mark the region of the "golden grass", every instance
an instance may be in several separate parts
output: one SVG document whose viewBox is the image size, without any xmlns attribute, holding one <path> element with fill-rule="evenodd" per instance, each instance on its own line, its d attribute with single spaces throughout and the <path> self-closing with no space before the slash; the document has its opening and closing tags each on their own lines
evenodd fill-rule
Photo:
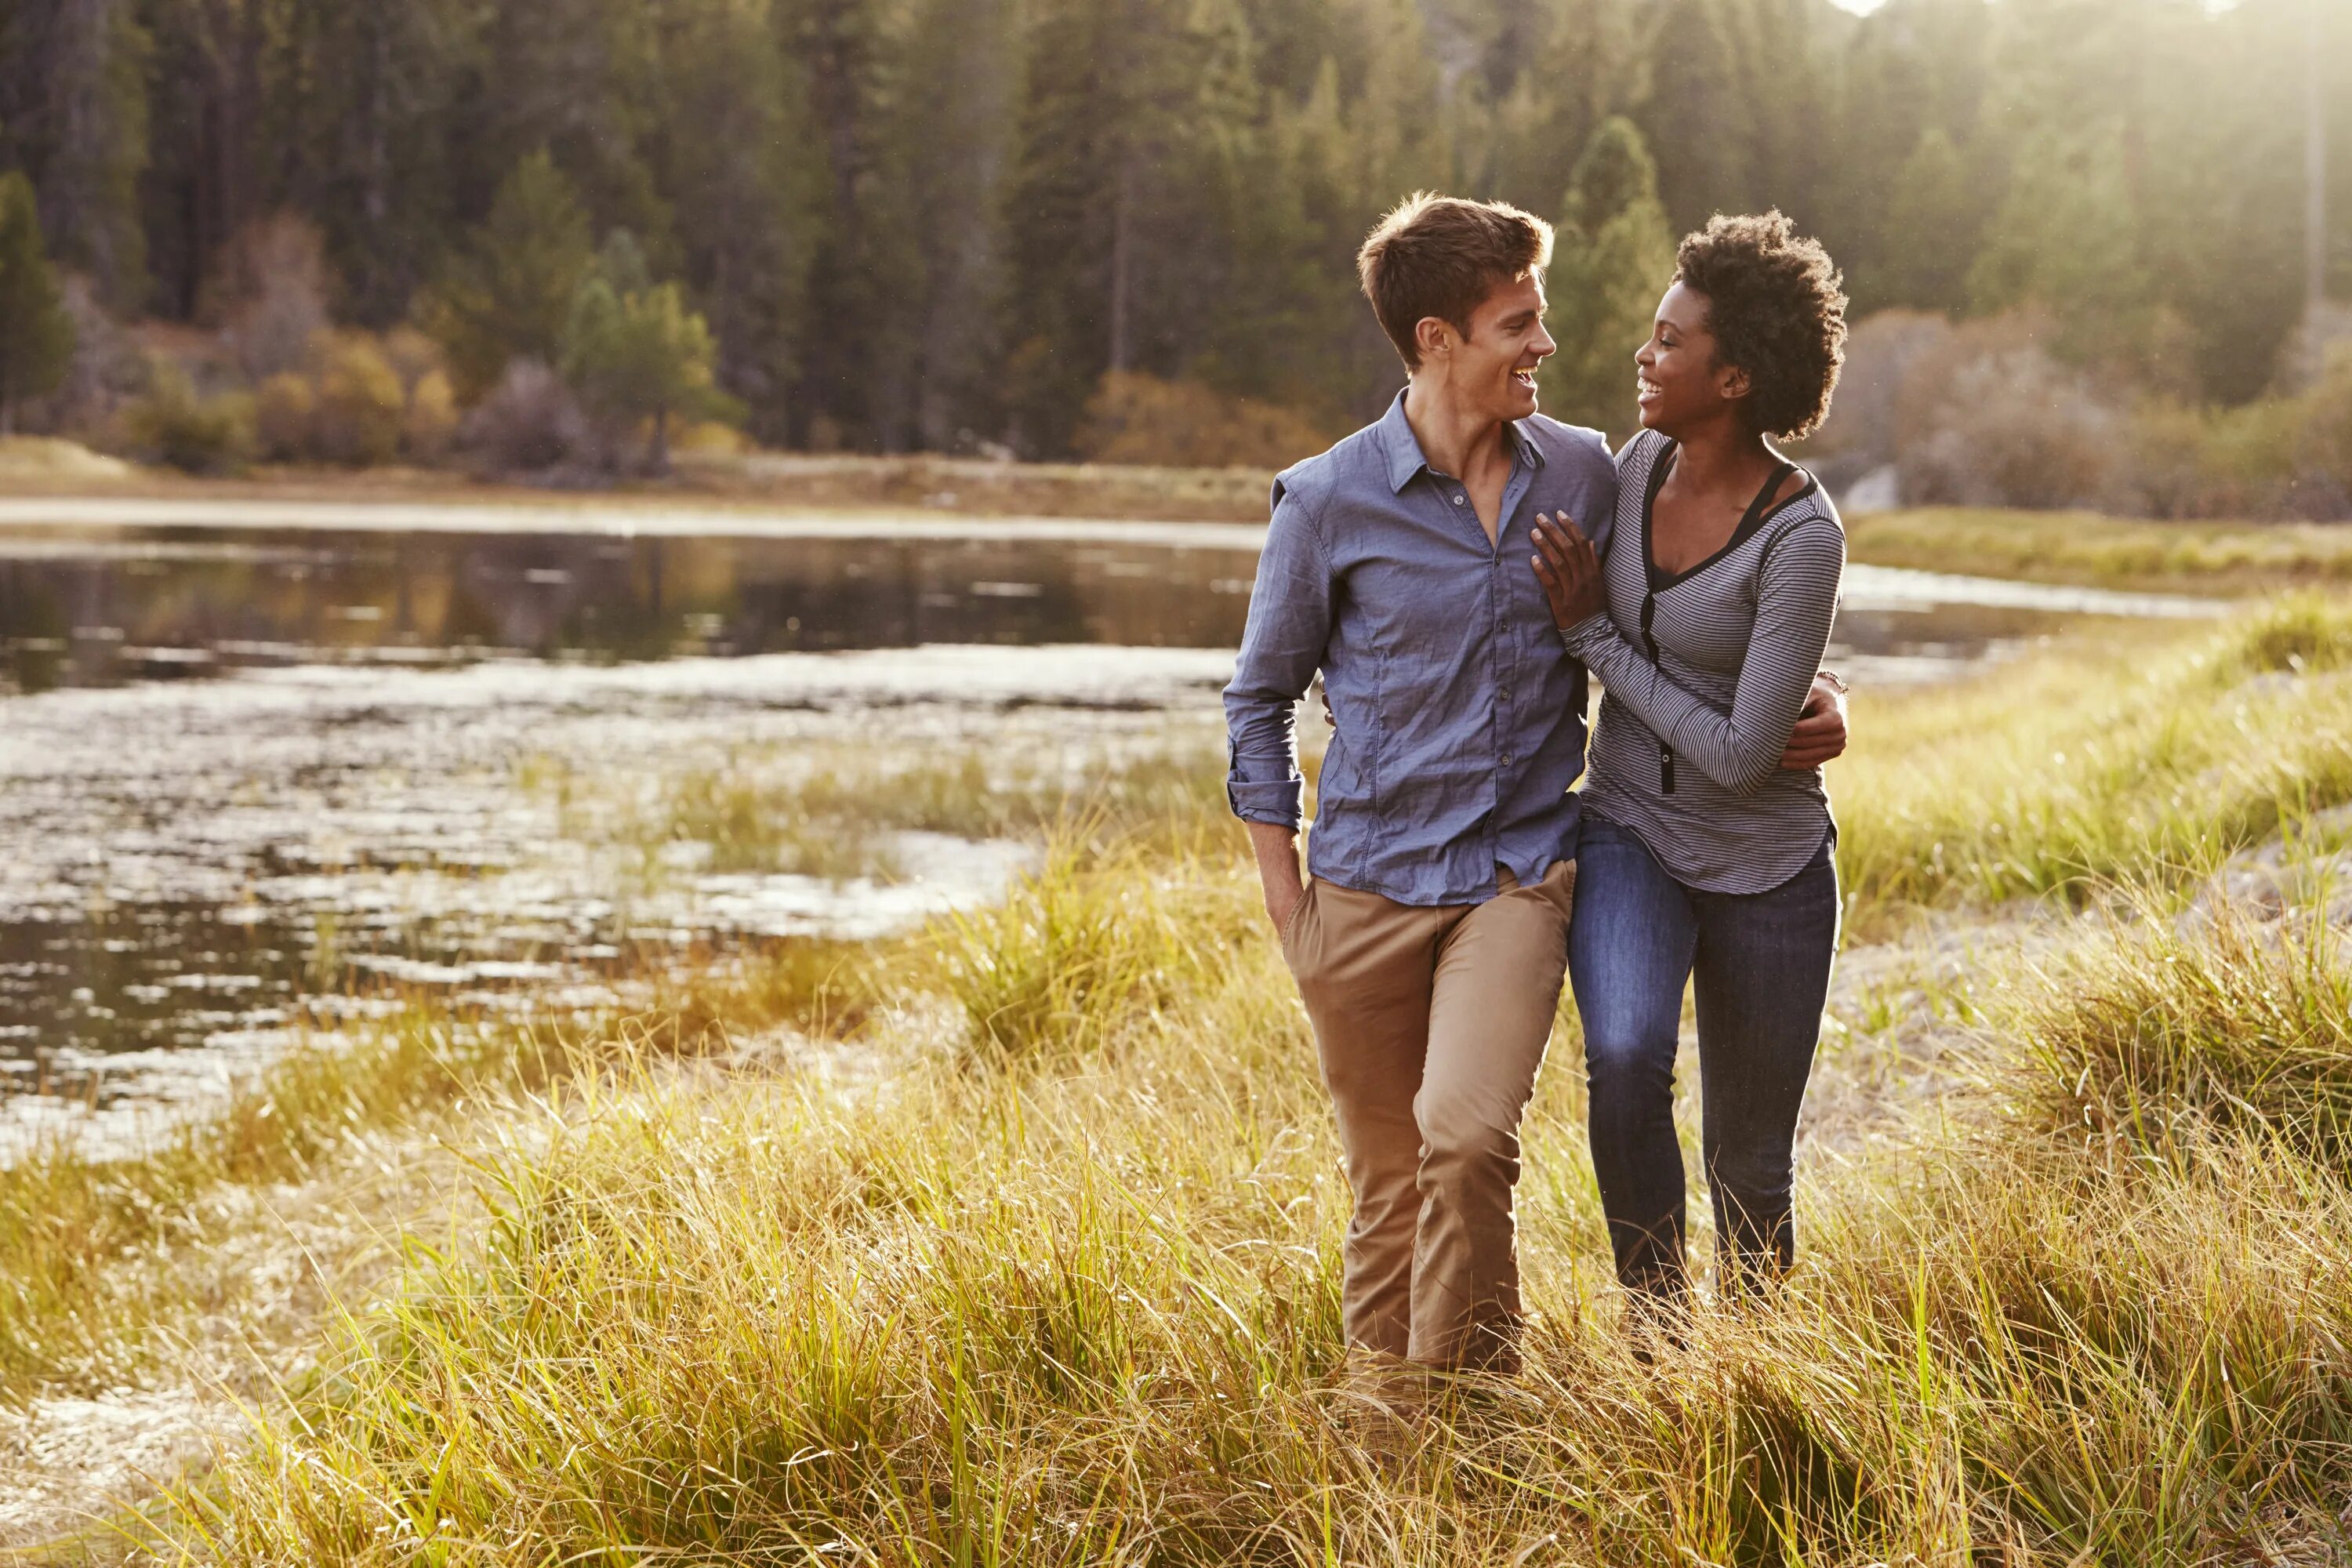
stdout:
<svg viewBox="0 0 2352 1568">
<path fill-rule="evenodd" d="M 1129 837 L 1158 825 L 1174 825 L 1179 837 L 1192 837 L 1223 811 L 1223 784 L 1198 750 L 1151 749 L 1114 760 L 1098 754 L 1072 763 L 1017 754 L 985 758 L 977 753 L 897 755 L 798 745 L 738 751 L 719 765 L 656 778 L 651 793 L 614 795 L 604 783 L 543 758 L 529 759 L 517 773 L 521 787 L 551 796 L 567 837 L 626 848 L 651 868 L 668 846 L 696 846 L 699 869 L 787 873 L 836 879 L 872 875 L 887 880 L 905 872 L 887 840 L 896 832 L 929 832 L 974 839 L 1060 837 L 1089 843 L 1111 832 Z"/>
<path fill-rule="evenodd" d="M 1800 1194 L 1801 1268 L 1782 1299 L 1754 1311 L 1701 1311 L 1686 1348 L 1646 1367 L 1621 1342 L 1583 1137 L 1573 1030 L 1564 1031 L 1528 1126 L 1521 1239 L 1536 1323 L 1524 1380 L 1457 1391 L 1402 1438 L 1336 1392 L 1338 1237 L 1348 1206 L 1310 1044 L 1233 830 L 1194 793 L 1070 835 L 1005 904 L 858 954 L 814 947 L 673 998 L 688 1023 L 849 1035 L 882 1070 L 863 1078 L 688 1060 L 627 1032 L 545 1074 L 476 1073 L 468 1144 L 483 1223 L 450 1238 L 415 1238 L 397 1285 L 320 1329 L 318 1372 L 257 1415 L 252 1444 L 170 1492 L 127 1536 L 143 1554 L 210 1563 L 702 1561 L 900 1564 L 1226 1563 L 2189 1564 L 2341 1561 L 2352 1472 L 2352 1201 L 2340 1142 L 2352 1105 L 2352 972 L 2330 927 L 2180 899 L 2228 845 L 2352 793 L 2323 753 L 2342 734 L 2347 622 L 2315 600 L 2112 657 L 2069 651 L 1956 693 L 1860 711 L 1857 755 L 1836 774 L 1852 886 L 1866 910 L 1967 910 L 2014 893 L 2139 889 L 2084 916 L 2050 906 L 2023 957 L 1955 968 L 1932 1003 L 1971 1039 L 1907 1100 L 1842 1092 L 1888 1077 L 1905 1009 L 1880 994 L 1841 997 L 1849 1026 L 1818 1069 L 1822 1100 L 1861 1120 L 1812 1130 Z M 288 1098 L 279 1115 L 328 1139 L 338 1117 L 413 1114 L 377 1100 Z M 160 1164 L 131 1204 L 165 1215 L 189 1200 Z M 2099 759 L 2084 773 L 2043 764 L 2059 743 Z"/>
<path fill-rule="evenodd" d="M 2339 584 L 2352 579 L 2352 530 L 2320 524 L 2161 521 L 2113 518 L 2087 512 L 2059 513 L 1985 509 L 1932 508 L 1855 515 L 1845 520 L 1851 558 L 1874 564 L 2092 586 L 2228 595 Z"/>
<path fill-rule="evenodd" d="M 1687 1350 L 1644 1369 L 1614 1334 L 1571 1096 L 1556 1070 L 1531 1139 L 1526 1251 L 1540 1321 L 1526 1380 L 1462 1392 L 1402 1447 L 1382 1442 L 1337 1394 L 1336 1238 L 1345 1206 L 1307 1039 L 1261 942 L 1222 970 L 1083 1003 L 1047 1072 L 995 1053 L 908 1058 L 877 1091 L 843 1096 L 785 1078 L 665 1074 L 635 1060 L 578 1080 L 567 1100 L 520 1104 L 480 1168 L 488 1227 L 467 1246 L 418 1256 L 400 1290 L 333 1332 L 320 1378 L 212 1479 L 178 1490 L 150 1549 L 209 1560 L 404 1562 L 666 1555 L 776 1563 L 2209 1563 L 2231 1550 L 2336 1542 L 2332 1502 L 2352 1480 L 2352 1194 L 2334 1168 L 2259 1125 L 2204 1115 L 2220 1100 L 2156 1084 L 2171 1150 L 2162 1162 L 2017 1110 L 2050 1100 L 2038 1079 L 1979 1082 L 1950 1115 L 1889 1129 L 1870 1160 L 1813 1173 L 1803 1215 L 1809 1262 L 1781 1301 L 1762 1311 L 1702 1314 Z M 2043 1017 L 2047 1044 L 2144 1005 L 2128 942 L 2089 948 L 2066 974 L 2075 1015 Z M 1192 899 L 1245 922 L 1247 887 L 1222 879 L 1135 895 L 1170 921 Z M 2285 975 L 2333 972 L 2335 956 L 2281 931 Z M 2221 1050 L 2205 1068 L 2224 1087 L 2263 1074 L 2261 1054 Z M 2248 947 L 2198 949 L 2226 967 Z"/>
<path fill-rule="evenodd" d="M 1849 896 L 1868 931 L 1907 908 L 1990 903 L 2048 894 L 2081 895 L 2100 883 L 2129 879 L 2184 885 L 2234 851 L 2270 837 L 2298 817 L 2352 800 L 2352 683 L 2341 671 L 2352 648 L 2352 612 L 2336 602 L 2305 596 L 2283 601 L 2210 632 L 2141 636 L 2120 647 L 2077 647 L 2025 665 L 2002 667 L 1955 689 L 1855 700 L 1855 750 L 1830 772 L 1841 825 L 1840 865 Z"/>
</svg>

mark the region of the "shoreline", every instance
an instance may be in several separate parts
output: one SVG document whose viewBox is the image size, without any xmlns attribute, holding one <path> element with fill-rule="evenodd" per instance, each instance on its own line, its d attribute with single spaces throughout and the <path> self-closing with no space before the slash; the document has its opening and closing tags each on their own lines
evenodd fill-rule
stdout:
<svg viewBox="0 0 2352 1568">
<path fill-rule="evenodd" d="M 684 459 L 675 479 L 593 490 L 547 489 L 408 468 L 341 474 L 285 469 L 238 479 L 204 479 L 145 469 L 110 479 L 0 465 L 0 536 L 123 528 L 254 529 L 771 539 L 898 539 L 1255 549 L 1262 539 L 1268 474 L 1249 470 L 1119 468 L 1107 466 L 1000 464 L 974 458 L 772 456 Z M 2229 598 L 2352 581 L 2352 526 L 2127 519 L 2088 513 L 1913 507 L 1846 517 L 1851 558 L 1859 564 L 2012 582 Z"/>
</svg>

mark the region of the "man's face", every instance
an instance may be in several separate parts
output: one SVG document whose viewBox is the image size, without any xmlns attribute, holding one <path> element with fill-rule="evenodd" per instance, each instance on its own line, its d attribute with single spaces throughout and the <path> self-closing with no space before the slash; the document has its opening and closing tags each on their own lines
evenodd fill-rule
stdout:
<svg viewBox="0 0 2352 1568">
<path fill-rule="evenodd" d="M 1557 349 L 1541 322 L 1546 304 L 1540 280 L 1532 275 L 1497 286 L 1471 314 L 1469 337 L 1451 336 L 1445 379 L 1450 392 L 1462 406 L 1499 420 L 1523 418 L 1537 410 L 1536 368 Z"/>
</svg>

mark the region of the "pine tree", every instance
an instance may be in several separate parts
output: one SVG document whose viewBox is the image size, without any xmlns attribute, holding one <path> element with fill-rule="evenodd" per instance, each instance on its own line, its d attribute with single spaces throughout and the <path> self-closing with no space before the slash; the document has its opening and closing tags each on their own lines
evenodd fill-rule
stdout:
<svg viewBox="0 0 2352 1568">
<path fill-rule="evenodd" d="M 488 390 L 514 358 L 536 359 L 552 364 L 559 352 L 576 291 L 593 256 L 588 218 L 570 181 L 544 149 L 521 160 L 502 184 L 487 220 L 474 237 L 468 251 L 452 262 L 426 310 L 429 328 L 444 347 L 462 395 L 471 398 Z"/>
<path fill-rule="evenodd" d="M 480 75 L 468 89 L 486 169 L 493 178 L 538 150 L 548 149 L 566 173 L 595 228 L 628 227 L 665 268 L 671 264 L 675 240 L 671 214 L 645 152 L 662 129 L 656 36 L 663 8 L 639 0 L 494 0 L 477 55 Z"/>
<path fill-rule="evenodd" d="M 927 101 L 908 78 L 904 9 L 879 0 L 796 0 L 796 16 L 787 18 L 789 48 L 808 71 L 812 121 L 827 164 L 800 343 L 801 436 L 821 416 L 830 437 L 860 447 L 895 450 L 907 445 L 911 434 L 924 257 L 917 239 L 921 219 L 910 204 L 909 153 Z"/>
<path fill-rule="evenodd" d="M 165 314 L 187 320 L 207 314 L 215 304 L 207 290 L 226 246 L 270 208 L 264 106 L 270 82 L 268 43 L 273 8 L 258 4 L 219 4 L 200 0 L 150 0 L 142 17 L 152 45 L 148 108 L 150 166 L 141 184 L 153 298 Z"/>
<path fill-rule="evenodd" d="M 625 232 L 615 232 L 584 276 L 574 295 L 565 329 L 561 370 L 588 407 L 619 431 L 642 421 L 649 424 L 645 465 L 659 474 L 668 469 L 670 426 L 673 416 L 695 416 L 721 405 L 713 387 L 714 343 L 705 319 L 688 309 L 677 283 L 652 284 L 646 275 L 644 252 Z"/>
<path fill-rule="evenodd" d="M 478 70 L 484 10 L 463 0 L 372 0 L 357 6 L 332 0 L 287 0 L 270 37 L 265 137 L 282 173 L 271 197 L 305 214 L 323 233 L 336 271 L 347 286 L 342 303 L 348 315 L 373 325 L 387 324 L 404 316 L 446 244 L 480 139 L 459 137 L 459 89 Z"/>
<path fill-rule="evenodd" d="M 1547 279 L 1548 325 L 1559 347 L 1539 377 L 1546 412 L 1567 422 L 1601 429 L 1616 440 L 1631 435 L 1635 418 L 1633 356 L 1648 335 L 1655 307 L 1674 271 L 1675 242 L 1657 196 L 1655 170 L 1636 127 L 1622 116 L 1604 121 L 1578 162 L 1556 233 L 1554 258 Z"/>
<path fill-rule="evenodd" d="M 1948 136 L 1931 127 L 1902 165 L 1886 214 L 1880 264 L 1873 271 L 1870 306 L 1892 305 L 1956 313 L 1966 305 L 1969 270 L 1979 246 L 1984 216 L 1967 164 Z"/>
<path fill-rule="evenodd" d="M 2305 116 L 2281 112 L 2277 96 L 2256 84 L 2298 75 L 2309 47 L 2308 13 L 2253 6 L 2223 19 L 2190 18 L 2161 34 L 2144 68 L 2149 79 L 2142 89 L 2172 111 L 2148 117 L 2133 168 L 2140 194 L 2141 254 L 2152 259 L 2151 284 L 2180 324 L 2195 389 L 2209 399 L 2240 404 L 2280 384 L 2298 384 L 2315 367 L 2307 354 L 2281 361 L 2305 310 Z"/>
<path fill-rule="evenodd" d="M 45 395 L 61 384 L 74 352 L 74 330 L 48 259 L 34 188 L 23 173 L 0 174 L 0 436 L 13 434 L 17 406 L 26 398 Z"/>
<path fill-rule="evenodd" d="M 1743 211 L 1757 204 L 1759 126 L 1729 12 L 1736 0 L 1670 0 L 1657 14 L 1645 50 L 1651 64 L 1651 87 L 1634 118 L 1655 161 L 1660 193 L 1669 218 L 1679 231 L 1697 227 L 1717 211 Z"/>
<path fill-rule="evenodd" d="M 1003 357 L 1001 299 L 1005 268 L 1004 198 L 1019 104 L 1019 39 L 1016 0 L 926 0 L 910 46 L 909 79 L 934 84 L 933 90 L 911 98 L 901 115 L 910 149 L 907 161 L 915 210 L 923 216 L 922 374 L 916 391 L 915 433 L 926 447 L 949 447 L 1002 426 L 1002 400 L 996 374 Z"/>
<path fill-rule="evenodd" d="M 1022 446 L 1042 455 L 1066 452 L 1085 403 L 1103 373 L 1142 368 L 1156 346 L 1147 320 L 1163 284 L 1189 294 L 1203 263 L 1213 260 L 1197 198 L 1208 170 L 1189 155 L 1231 126 L 1213 111 L 1215 92 L 1235 78 L 1216 67 L 1219 30 L 1194 30 L 1191 7 L 1171 0 L 1046 0 L 1031 35 L 1018 159 L 1009 192 L 1013 310 L 1010 403 Z M 1238 25 L 1237 12 L 1211 13 Z"/>
<path fill-rule="evenodd" d="M 662 100 L 667 107 L 666 132 L 653 146 L 655 167 L 675 212 L 682 280 L 705 309 L 719 348 L 717 381 L 745 403 L 753 432 L 770 441 L 788 438 L 790 392 L 796 376 L 810 264 L 820 229 L 827 187 L 825 159 L 811 119 L 805 71 L 787 52 L 776 0 L 664 0 L 656 33 Z"/>
<path fill-rule="evenodd" d="M 2054 322 L 2053 350 L 2072 363 L 2124 368 L 2134 367 L 2149 350 L 2156 321 L 2153 285 L 2137 250 L 2138 224 L 2128 180 L 2121 129 L 2113 120 L 2102 124 L 2041 133 L 2021 147 L 2007 195 L 1968 274 L 1970 302 L 1980 312 L 2021 305 L 2041 307 Z"/>
<path fill-rule="evenodd" d="M 146 289 L 146 247 L 138 185 L 149 162 L 148 38 L 131 0 L 27 0 L 0 7 L 0 140 L 14 142 L 14 159 L 37 180 L 46 232 L 58 259 L 89 276 L 100 299 L 118 309 L 136 309 Z"/>
</svg>

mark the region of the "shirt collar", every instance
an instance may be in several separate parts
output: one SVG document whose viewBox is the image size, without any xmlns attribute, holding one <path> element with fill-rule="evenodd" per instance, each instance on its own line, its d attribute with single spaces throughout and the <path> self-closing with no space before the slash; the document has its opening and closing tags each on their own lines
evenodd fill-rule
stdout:
<svg viewBox="0 0 2352 1568">
<path fill-rule="evenodd" d="M 1401 390 L 1375 428 L 1384 455 L 1392 491 L 1400 492 L 1415 476 L 1429 467 L 1404 412 L 1405 393 Z M 1506 427 L 1520 462 L 1531 468 L 1542 465 L 1542 450 L 1528 433 L 1524 421 L 1510 421 Z"/>
</svg>

